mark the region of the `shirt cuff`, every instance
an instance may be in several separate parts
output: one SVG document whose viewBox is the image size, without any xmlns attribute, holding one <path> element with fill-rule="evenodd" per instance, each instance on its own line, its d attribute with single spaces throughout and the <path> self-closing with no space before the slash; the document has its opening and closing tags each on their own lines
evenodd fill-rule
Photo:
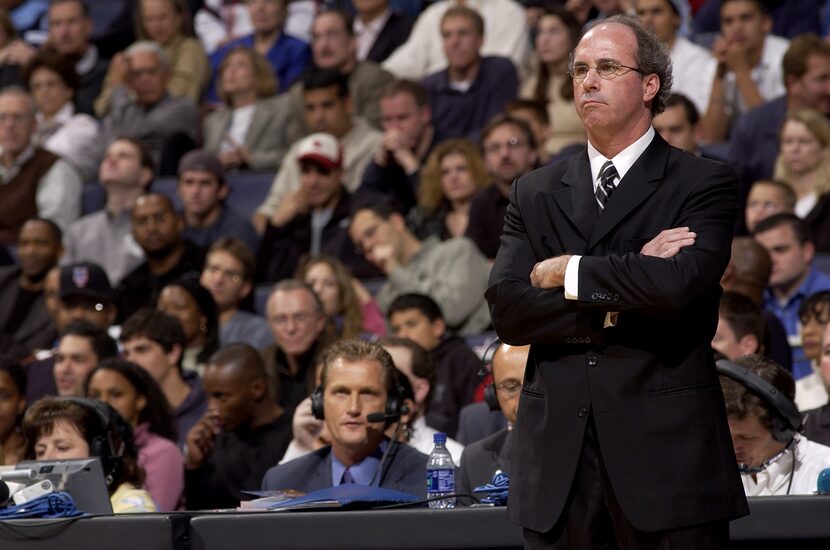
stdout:
<svg viewBox="0 0 830 550">
<path fill-rule="evenodd" d="M 607 328 L 616 326 L 619 312 L 607 312 L 604 322 L 603 328 Z"/>
<path fill-rule="evenodd" d="M 566 266 L 564 282 L 564 294 L 566 299 L 571 300 L 578 300 L 578 270 L 581 257 L 580 255 L 572 255 Z"/>
</svg>

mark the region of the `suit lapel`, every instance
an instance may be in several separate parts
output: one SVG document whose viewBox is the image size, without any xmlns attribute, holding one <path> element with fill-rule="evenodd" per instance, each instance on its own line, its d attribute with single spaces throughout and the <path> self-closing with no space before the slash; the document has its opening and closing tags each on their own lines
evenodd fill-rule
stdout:
<svg viewBox="0 0 830 550">
<path fill-rule="evenodd" d="M 570 166 L 563 176 L 562 181 L 566 186 L 553 192 L 553 198 L 562 212 L 567 216 L 576 227 L 586 242 L 590 240 L 597 217 L 597 207 L 594 196 L 591 174 L 587 153 L 583 153 L 573 158 L 570 162 Z"/>
<path fill-rule="evenodd" d="M 590 238 L 588 250 L 592 249 L 630 213 L 649 197 L 656 189 L 665 172 L 669 150 L 668 144 L 656 132 L 652 142 L 641 156 L 632 166 L 621 181 L 618 187 L 602 213 L 598 218 Z"/>
<path fill-rule="evenodd" d="M 264 129 L 268 118 L 262 108 L 260 101 L 256 102 L 249 127 L 245 137 L 244 144 L 249 150 L 253 148 L 253 145 L 259 143 L 260 139 L 260 135 Z"/>
</svg>

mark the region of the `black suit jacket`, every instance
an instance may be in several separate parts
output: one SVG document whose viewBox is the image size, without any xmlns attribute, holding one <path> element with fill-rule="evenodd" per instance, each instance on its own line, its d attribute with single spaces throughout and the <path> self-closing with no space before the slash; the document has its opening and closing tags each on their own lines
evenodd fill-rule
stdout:
<svg viewBox="0 0 830 550">
<path fill-rule="evenodd" d="M 262 485 L 263 490 L 283 490 L 292 489 L 308 493 L 333 486 L 331 471 L 331 446 L 327 446 L 296 459 L 271 468 L 265 474 Z M 422 499 L 426 498 L 426 468 L 427 456 L 406 445 L 396 444 L 389 452 L 380 481 L 380 487 L 401 491 L 418 496 Z"/>
<path fill-rule="evenodd" d="M 49 348 L 56 338 L 56 332 L 46 309 L 43 292 L 33 303 L 20 325 L 16 327 L 13 332 L 9 334 L 15 342 L 28 352 L 38 349 Z M 20 292 L 19 279 L 21 272 L 17 266 L 2 266 L 0 270 L 0 327 L 4 327 L 9 320 L 19 292 Z"/>
<path fill-rule="evenodd" d="M 393 12 L 379 33 L 375 41 L 372 45 L 367 55 L 367 60 L 380 64 L 396 50 L 401 45 L 407 40 L 411 31 L 414 21 L 411 17 L 395 12 Z"/>
<path fill-rule="evenodd" d="M 532 344 L 518 411 L 509 508 L 511 518 L 534 531 L 547 532 L 562 514 L 580 457 L 585 428 L 592 416 L 605 467 L 623 512 L 635 527 L 647 531 L 671 529 L 747 513 L 710 344 L 716 327 L 721 275 L 729 259 L 732 230 L 737 213 L 738 187 L 735 172 L 723 164 L 698 158 L 670 146 L 657 134 L 623 179 L 602 215 L 598 215 L 587 153 L 530 173 L 513 184 L 501 244 L 486 293 L 497 335 L 508 344 Z M 579 267 L 579 300 L 566 300 L 562 288 L 544 290 L 531 287 L 528 276 L 536 262 L 565 254 L 583 254 Z M 697 233 L 696 243 L 670 260 L 639 255 L 640 248 L 663 229 L 687 226 Z M 608 311 L 620 312 L 615 328 L 602 328 Z"/>
</svg>

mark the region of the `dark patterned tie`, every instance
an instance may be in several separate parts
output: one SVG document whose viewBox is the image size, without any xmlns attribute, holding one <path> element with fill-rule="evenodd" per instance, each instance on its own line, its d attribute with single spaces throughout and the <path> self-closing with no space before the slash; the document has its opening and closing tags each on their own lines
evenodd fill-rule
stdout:
<svg viewBox="0 0 830 550">
<path fill-rule="evenodd" d="M 596 190 L 595 196 L 599 205 L 600 211 L 604 210 L 606 204 L 612 195 L 615 189 L 613 182 L 618 175 L 617 171 L 611 160 L 605 162 L 600 171 L 600 182 Z"/>
<path fill-rule="evenodd" d="M 344 472 L 342 477 L 341 484 L 353 484 L 356 482 L 355 481 L 349 469 L 347 468 Z"/>
</svg>

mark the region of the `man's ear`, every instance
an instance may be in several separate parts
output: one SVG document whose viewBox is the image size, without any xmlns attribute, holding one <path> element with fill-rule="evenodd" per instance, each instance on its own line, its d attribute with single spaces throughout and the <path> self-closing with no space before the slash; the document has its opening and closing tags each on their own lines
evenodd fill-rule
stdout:
<svg viewBox="0 0 830 550">
<path fill-rule="evenodd" d="M 750 334 L 746 334 L 739 340 L 738 344 L 741 351 L 741 355 L 747 355 L 752 354 L 759 353 L 761 345 L 756 335 Z"/>
<path fill-rule="evenodd" d="M 262 376 L 255 379 L 251 384 L 250 390 L 252 395 L 255 402 L 261 402 L 268 394 L 268 385 L 266 379 Z"/>
<path fill-rule="evenodd" d="M 440 318 L 431 322 L 431 326 L 433 335 L 440 341 L 443 337 L 446 332 L 446 324 L 444 320 Z"/>
</svg>

